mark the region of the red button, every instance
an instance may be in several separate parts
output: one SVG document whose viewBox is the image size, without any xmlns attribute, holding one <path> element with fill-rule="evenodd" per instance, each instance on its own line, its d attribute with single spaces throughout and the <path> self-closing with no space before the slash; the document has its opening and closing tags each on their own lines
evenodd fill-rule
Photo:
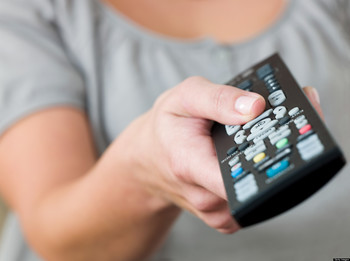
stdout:
<svg viewBox="0 0 350 261">
<path fill-rule="evenodd" d="M 306 133 L 312 129 L 310 124 L 308 124 L 306 125 L 300 129 L 299 128 L 299 133 L 302 135 Z"/>
</svg>

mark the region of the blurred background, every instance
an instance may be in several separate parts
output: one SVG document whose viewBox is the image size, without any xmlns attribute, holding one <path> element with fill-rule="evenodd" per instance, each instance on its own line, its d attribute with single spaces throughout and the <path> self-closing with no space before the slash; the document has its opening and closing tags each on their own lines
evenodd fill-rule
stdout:
<svg viewBox="0 0 350 261">
<path fill-rule="evenodd" d="M 0 197 L 0 233 L 1 235 L 3 225 L 7 212 L 7 208 L 2 199 Z"/>
</svg>

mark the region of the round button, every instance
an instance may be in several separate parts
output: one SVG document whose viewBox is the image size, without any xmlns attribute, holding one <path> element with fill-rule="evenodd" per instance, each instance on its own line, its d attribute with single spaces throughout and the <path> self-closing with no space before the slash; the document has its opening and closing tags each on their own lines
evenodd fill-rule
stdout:
<svg viewBox="0 0 350 261">
<path fill-rule="evenodd" d="M 243 130 L 241 130 L 237 132 L 234 138 L 235 143 L 239 145 L 240 144 L 241 144 L 246 140 L 247 136 L 245 135 L 245 131 Z"/>
<path fill-rule="evenodd" d="M 288 139 L 286 138 L 282 138 L 284 139 L 279 140 L 276 144 L 277 149 L 280 149 L 284 147 L 288 144 Z"/>
<path fill-rule="evenodd" d="M 312 129 L 311 125 L 309 124 L 306 125 L 300 129 L 299 128 L 299 133 L 302 135 L 306 133 Z"/>
<path fill-rule="evenodd" d="M 266 156 L 267 155 L 263 152 L 258 154 L 253 158 L 253 160 L 256 164 L 257 163 L 264 159 Z"/>
<path fill-rule="evenodd" d="M 280 119 L 284 117 L 287 111 L 286 107 L 284 106 L 280 106 L 276 107 L 273 111 L 274 115 L 275 113 L 275 118 L 278 119 Z"/>
</svg>

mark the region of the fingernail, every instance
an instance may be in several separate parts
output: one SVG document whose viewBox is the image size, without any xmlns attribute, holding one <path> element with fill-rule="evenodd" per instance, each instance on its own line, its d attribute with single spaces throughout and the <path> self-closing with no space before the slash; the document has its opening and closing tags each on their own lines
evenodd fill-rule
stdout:
<svg viewBox="0 0 350 261">
<path fill-rule="evenodd" d="M 317 102 L 319 105 L 320 103 L 320 98 L 318 92 L 315 88 L 312 88 L 312 94 L 314 98 Z"/>
<path fill-rule="evenodd" d="M 242 114 L 251 114 L 251 112 L 253 105 L 258 99 L 257 97 L 247 96 L 241 96 L 236 100 L 235 107 L 236 111 L 240 112 Z"/>
</svg>

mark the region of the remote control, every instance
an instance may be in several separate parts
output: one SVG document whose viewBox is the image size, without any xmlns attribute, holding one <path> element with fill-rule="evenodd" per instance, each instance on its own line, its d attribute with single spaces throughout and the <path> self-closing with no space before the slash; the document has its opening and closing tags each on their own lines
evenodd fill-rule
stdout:
<svg viewBox="0 0 350 261">
<path fill-rule="evenodd" d="M 266 100 L 266 109 L 262 114 L 244 125 L 229 126 L 215 123 L 212 129 L 212 134 L 232 216 L 243 227 L 249 226 L 271 218 L 291 208 L 310 196 L 330 180 L 345 164 L 345 158 L 318 115 L 277 53 L 252 67 L 236 77 L 227 84 L 239 88 L 261 94 Z"/>
</svg>

